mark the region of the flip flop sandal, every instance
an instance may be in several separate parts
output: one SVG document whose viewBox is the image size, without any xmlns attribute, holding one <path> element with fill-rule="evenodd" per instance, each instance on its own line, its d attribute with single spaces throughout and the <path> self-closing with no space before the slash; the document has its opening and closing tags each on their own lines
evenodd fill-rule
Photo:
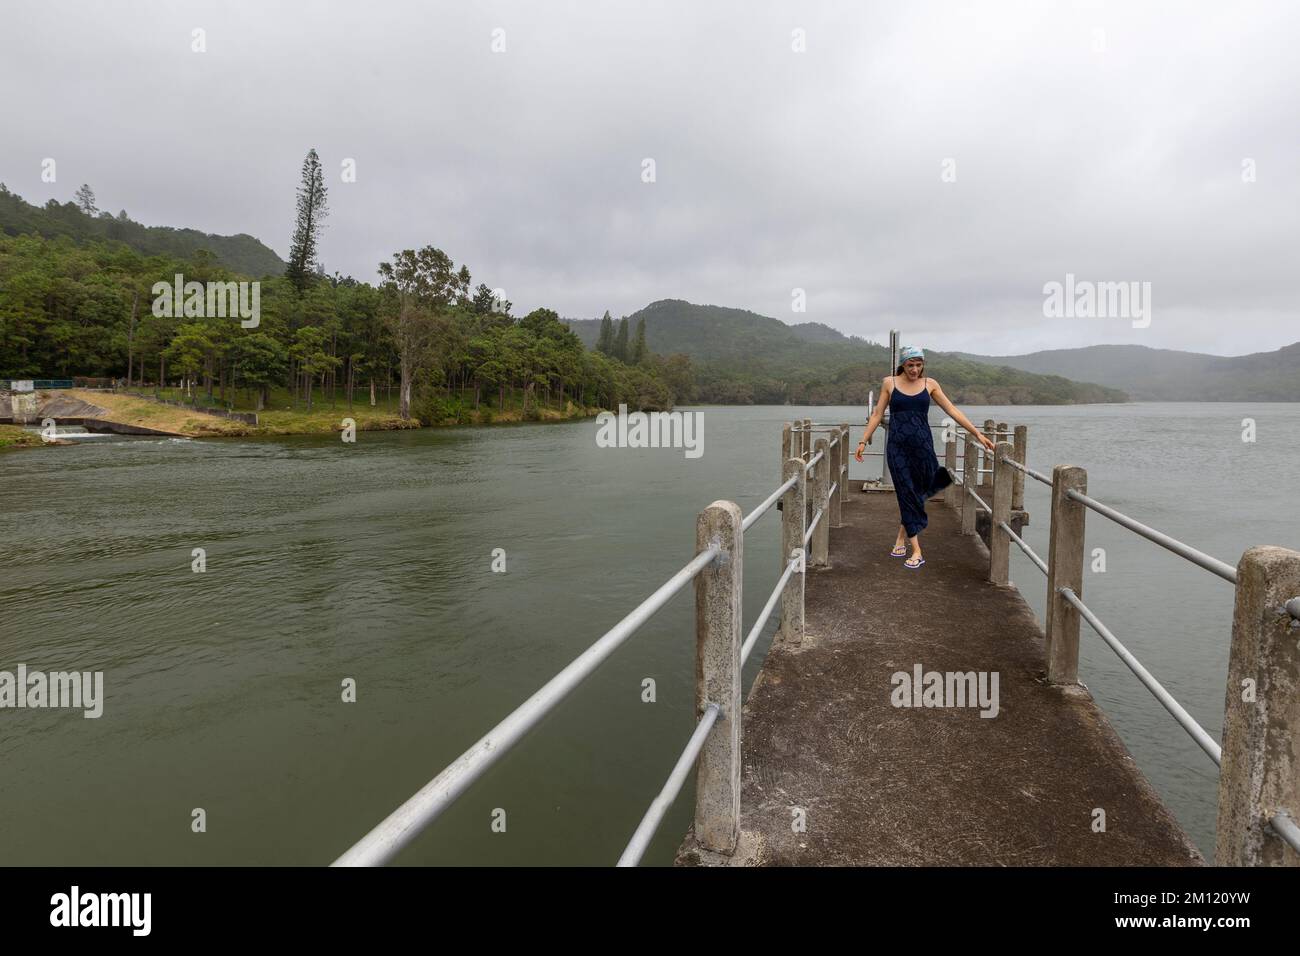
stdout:
<svg viewBox="0 0 1300 956">
<path fill-rule="evenodd" d="M 891 557 L 905 557 L 907 550 L 905 545 L 901 548 L 894 548 L 891 552 Z"/>
<path fill-rule="evenodd" d="M 925 564 L 925 560 L 922 558 L 919 562 L 913 563 L 911 558 L 904 562 L 905 567 L 912 570 L 918 569 Z"/>
</svg>

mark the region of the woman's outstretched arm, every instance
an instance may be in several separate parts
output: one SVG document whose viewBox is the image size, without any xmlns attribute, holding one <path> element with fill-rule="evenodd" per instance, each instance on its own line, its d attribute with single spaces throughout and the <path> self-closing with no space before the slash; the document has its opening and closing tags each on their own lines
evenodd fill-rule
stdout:
<svg viewBox="0 0 1300 956">
<path fill-rule="evenodd" d="M 994 449 L 994 443 L 987 438 L 947 397 L 943 392 L 937 380 L 931 379 L 933 386 L 932 397 L 949 415 L 954 421 L 977 438 L 984 447 L 990 450 Z"/>
<path fill-rule="evenodd" d="M 855 459 L 861 463 L 866 445 L 870 444 L 872 436 L 876 428 L 880 425 L 883 418 L 883 413 L 888 404 L 893 385 L 893 380 L 891 376 L 886 376 L 882 382 L 880 399 L 876 404 L 855 454 Z"/>
</svg>

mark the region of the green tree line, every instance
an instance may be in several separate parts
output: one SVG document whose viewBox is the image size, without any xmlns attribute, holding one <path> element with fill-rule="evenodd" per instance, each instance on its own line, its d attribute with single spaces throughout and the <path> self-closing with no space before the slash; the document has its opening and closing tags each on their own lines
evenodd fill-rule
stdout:
<svg viewBox="0 0 1300 956">
<path fill-rule="evenodd" d="M 119 241 L 33 234 L 0 237 L 0 378 L 108 376 L 138 387 L 180 384 L 224 401 L 241 389 L 262 408 L 273 389 L 283 387 L 310 409 L 322 391 L 367 394 L 372 405 L 379 389 L 398 389 L 400 415 L 436 423 L 482 408 L 519 408 L 525 418 L 539 417 L 541 407 L 665 409 L 690 398 L 694 383 L 688 358 L 661 359 L 645 350 L 643 329 L 636 361 L 586 347 L 552 310 L 541 308 L 519 317 L 484 284 L 472 285 L 470 271 L 434 247 L 403 251 L 380 265 L 377 285 L 319 271 L 314 248 L 325 211 L 314 150 L 305 164 L 293 248 L 286 274 L 260 279 L 260 317 L 255 328 L 242 327 L 239 316 L 187 315 L 179 302 L 174 309 L 155 308 L 154 283 L 172 284 L 179 273 L 187 284 L 249 281 L 203 249 L 185 257 L 145 254 Z M 81 204 L 94 203 L 88 189 L 78 197 Z"/>
</svg>

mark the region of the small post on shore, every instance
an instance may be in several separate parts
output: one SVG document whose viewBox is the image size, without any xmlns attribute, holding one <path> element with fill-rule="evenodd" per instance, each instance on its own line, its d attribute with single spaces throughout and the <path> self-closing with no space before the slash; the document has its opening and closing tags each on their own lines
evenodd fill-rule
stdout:
<svg viewBox="0 0 1300 956">
<path fill-rule="evenodd" d="M 792 477 L 797 478 L 795 486 L 786 492 L 782 499 L 782 553 L 781 573 L 790 559 L 798 555 L 800 559 L 800 567 L 791 577 L 783 590 L 781 600 L 781 617 L 778 634 L 779 638 L 795 644 L 802 643 L 805 625 L 804 604 L 805 579 L 803 568 L 807 562 L 804 544 L 807 484 L 804 464 L 798 457 L 792 457 L 783 462 L 782 485 Z"/>
<path fill-rule="evenodd" d="M 963 492 L 961 496 L 961 534 L 970 535 L 975 533 L 976 525 L 976 510 L 978 506 L 972 492 L 978 481 L 978 471 L 979 457 L 976 450 L 979 446 L 974 436 L 968 433 L 965 437 L 963 471 Z"/>
<path fill-rule="evenodd" d="M 1262 546 L 1246 550 L 1238 564 L 1222 738 L 1222 759 L 1219 778 L 1215 864 L 1221 866 L 1300 866 L 1300 855 L 1278 837 L 1268 822 L 1281 810 L 1300 826 L 1300 636 L 1300 626 L 1293 615 L 1300 611 L 1300 553 L 1280 547 Z"/>
<path fill-rule="evenodd" d="M 737 842 L 741 784 L 741 672 L 740 663 L 742 608 L 742 512 L 735 502 L 716 501 L 697 517 L 696 552 L 718 543 L 723 552 L 695 578 L 697 648 L 696 653 L 696 719 L 713 703 L 721 711 L 706 739 L 698 759 L 694 832 L 697 843 L 705 849 L 726 854 L 733 853 Z"/>
<path fill-rule="evenodd" d="M 997 439 L 994 420 L 990 419 L 985 419 L 982 430 L 984 435 L 992 442 L 996 443 Z M 982 487 L 992 485 L 992 473 L 981 470 L 979 477 L 978 485 Z M 982 460 L 982 468 L 988 468 L 988 454 L 982 445 L 976 445 Z"/>
<path fill-rule="evenodd" d="M 988 580 L 995 585 L 1006 586 L 1009 582 L 1009 557 L 1011 542 L 1006 532 L 999 525 L 1010 521 L 1013 476 L 1016 470 L 1003 459 L 1012 454 L 1012 445 L 1004 439 L 995 444 L 994 459 L 994 481 L 989 534 L 989 565 Z"/>
<path fill-rule="evenodd" d="M 1023 466 L 1027 461 L 1027 425 L 1016 425 L 1014 431 L 1014 450 L 1013 457 L 1016 462 Z M 1024 498 L 1025 476 L 1024 472 L 1018 469 L 1013 469 L 1014 473 L 1011 508 L 1014 512 L 1024 510 Z"/>
<path fill-rule="evenodd" d="M 826 436 L 821 436 L 816 439 L 814 447 L 814 458 L 817 453 L 822 453 L 822 457 L 814 467 L 813 484 L 813 510 L 814 516 L 819 508 L 823 513 L 813 532 L 810 544 L 811 548 L 811 561 L 813 565 L 823 567 L 828 565 L 830 520 L 829 492 L 831 468 L 831 452 Z"/>
<path fill-rule="evenodd" d="M 1085 494 L 1087 489 L 1087 472 L 1079 466 L 1057 465 L 1053 470 L 1053 474 L 1046 613 L 1046 638 L 1049 682 L 1057 684 L 1076 684 L 1078 680 L 1079 637 L 1081 618 L 1078 610 L 1058 593 L 1059 588 L 1070 588 L 1082 602 L 1082 588 L 1085 540 L 1085 506 L 1066 494 L 1071 488 Z"/>
<path fill-rule="evenodd" d="M 956 451 L 957 447 L 955 430 L 957 426 L 954 423 L 952 439 L 945 442 L 944 461 L 944 466 L 954 480 L 943 492 L 945 503 L 954 507 L 958 502 L 957 496 L 959 488 L 956 479 L 958 478 L 956 466 Z M 945 428 L 945 433 L 949 430 Z"/>
</svg>

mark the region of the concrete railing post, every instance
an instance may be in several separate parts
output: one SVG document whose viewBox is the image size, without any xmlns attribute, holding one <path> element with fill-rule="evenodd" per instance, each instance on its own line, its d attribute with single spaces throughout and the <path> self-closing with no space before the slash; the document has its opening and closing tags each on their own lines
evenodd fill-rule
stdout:
<svg viewBox="0 0 1300 956">
<path fill-rule="evenodd" d="M 1085 505 L 1067 496 L 1070 488 L 1086 494 L 1087 478 L 1086 470 L 1078 466 L 1058 465 L 1053 469 L 1053 476 L 1048 565 L 1048 588 L 1046 610 L 1046 641 L 1049 683 L 1074 684 L 1078 682 L 1079 635 L 1081 618 L 1076 608 L 1058 593 L 1059 588 L 1070 588 L 1079 599 L 1083 599 L 1082 587 L 1085 543 Z"/>
<path fill-rule="evenodd" d="M 842 474 L 846 448 L 845 440 L 841 429 L 837 426 L 833 434 L 834 443 L 831 464 L 830 480 L 835 489 L 831 496 L 831 527 L 836 528 L 842 527 L 842 505 L 844 486 Z"/>
<path fill-rule="evenodd" d="M 1002 459 L 1012 454 L 1012 445 L 1004 439 L 996 444 L 994 454 L 994 479 L 991 521 L 989 532 L 989 551 L 990 555 L 988 579 L 991 583 L 1004 586 L 1009 583 L 1009 558 L 1011 543 L 1007 533 L 1000 528 L 1000 522 L 1010 524 L 1011 502 L 1015 469 Z"/>
<path fill-rule="evenodd" d="M 823 436 L 817 438 L 814 445 L 814 458 L 817 453 L 824 453 L 813 469 L 813 511 L 814 517 L 819 508 L 822 512 L 822 518 L 817 524 L 810 542 L 811 564 L 821 567 L 828 565 L 830 520 L 829 490 L 831 467 L 831 455 L 827 438 Z"/>
<path fill-rule="evenodd" d="M 781 442 L 781 458 L 780 456 L 781 467 L 784 468 L 785 461 L 792 456 L 792 451 L 793 429 L 792 423 L 787 422 L 783 424 Z"/>
<path fill-rule="evenodd" d="M 801 444 L 801 454 L 806 463 L 810 455 L 812 446 L 812 420 L 807 418 L 802 421 Z"/>
<path fill-rule="evenodd" d="M 945 441 L 944 466 L 952 476 L 954 480 L 943 492 L 943 501 L 950 506 L 955 506 L 957 502 L 957 495 L 959 487 L 956 481 L 958 477 L 956 466 L 957 448 L 955 430 L 950 441 Z M 942 435 L 949 433 L 946 427 Z"/>
<path fill-rule="evenodd" d="M 696 717 L 700 717 L 710 703 L 719 706 L 720 713 L 705 741 L 698 760 L 694 831 L 696 840 L 702 848 L 730 855 L 737 843 L 741 785 L 741 650 L 743 557 L 742 512 L 736 503 L 716 500 L 697 519 L 696 549 L 701 551 L 716 543 L 722 553 L 695 578 L 697 648 L 696 653 Z"/>
<path fill-rule="evenodd" d="M 1017 425 L 1014 430 L 1014 450 L 1013 457 L 1016 462 L 1023 466 L 1027 461 L 1027 425 Z M 1013 469 L 1014 474 L 1011 507 L 1013 511 L 1020 511 L 1024 509 L 1024 498 L 1025 474 L 1018 469 Z"/>
<path fill-rule="evenodd" d="M 843 463 L 843 480 L 846 489 L 848 488 L 850 461 L 856 449 L 852 436 L 852 427 L 847 423 L 842 424 L 843 439 L 845 442 L 845 455 Z"/>
<path fill-rule="evenodd" d="M 782 499 L 782 555 L 781 570 L 783 574 L 785 565 L 797 553 L 800 557 L 800 569 L 793 574 L 782 593 L 779 634 L 782 639 L 797 644 L 802 641 L 804 633 L 804 604 L 805 578 L 802 568 L 806 564 L 804 543 L 807 485 L 804 463 L 798 457 L 792 457 L 783 462 L 782 485 L 792 477 L 797 479 L 795 486 L 786 492 Z"/>
<path fill-rule="evenodd" d="M 997 439 L 995 429 L 995 422 L 991 419 L 986 419 L 983 424 L 982 433 L 991 441 L 996 443 Z M 989 468 L 989 455 L 982 445 L 976 445 L 981 457 L 981 468 Z M 989 486 L 992 482 L 992 473 L 981 472 L 978 484 L 982 486 Z"/>
<path fill-rule="evenodd" d="M 977 505 L 973 494 L 967 492 L 974 489 L 978 482 L 978 472 L 979 456 L 977 450 L 980 446 L 973 435 L 968 433 L 965 437 L 963 471 L 963 492 L 961 496 L 961 535 L 975 534 Z"/>
<path fill-rule="evenodd" d="M 839 486 L 835 493 L 835 528 L 844 528 L 844 493 L 849 491 L 849 426 L 843 423 L 835 426 L 835 433 L 840 439 L 839 445 L 836 446 L 839 451 L 835 458 L 835 471 L 830 478 Z"/>
<path fill-rule="evenodd" d="M 1238 565 L 1222 739 L 1223 752 L 1219 779 L 1215 864 L 1222 866 L 1267 865 L 1300 866 L 1300 856 L 1266 826 L 1280 810 L 1300 824 L 1300 640 L 1300 633 L 1285 605 L 1300 594 L 1300 552 L 1263 545 L 1246 550 Z"/>
</svg>

